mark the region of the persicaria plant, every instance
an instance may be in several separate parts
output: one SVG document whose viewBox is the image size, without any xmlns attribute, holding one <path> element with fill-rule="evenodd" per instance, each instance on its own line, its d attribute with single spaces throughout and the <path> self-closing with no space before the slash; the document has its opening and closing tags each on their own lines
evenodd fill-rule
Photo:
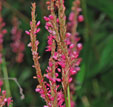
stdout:
<svg viewBox="0 0 113 107">
<path fill-rule="evenodd" d="M 6 91 L 1 89 L 3 84 L 3 82 L 4 81 L 0 80 L 0 107 L 2 107 L 6 105 L 9 107 L 9 106 L 12 102 L 12 98 L 11 97 L 7 98 L 6 95 L 7 95 Z"/>
<path fill-rule="evenodd" d="M 3 39 L 4 35 L 8 32 L 6 31 L 8 30 L 4 29 L 5 23 L 3 20 L 2 15 L 1 11 L 2 13 L 2 1 L 0 1 L 0 65 L 2 62 L 2 58 L 3 44 Z"/>
<path fill-rule="evenodd" d="M 50 52 L 51 54 L 48 64 L 49 64 L 46 70 L 46 74 L 42 75 L 42 72 L 40 67 L 39 60 L 40 57 L 38 53 L 38 49 L 39 41 L 35 38 L 37 38 L 37 35 L 40 30 L 39 25 L 40 25 L 40 21 L 37 22 L 35 12 L 36 8 L 36 4 L 32 2 L 32 11 L 31 13 L 32 19 L 30 23 L 30 30 L 25 32 L 30 36 L 30 38 L 31 42 L 27 45 L 32 48 L 31 49 L 34 63 L 33 67 L 36 69 L 36 77 L 33 77 L 38 80 L 39 84 L 36 88 L 36 92 L 39 92 L 42 98 L 45 100 L 46 104 L 44 107 L 72 107 L 76 106 L 70 101 L 72 101 L 70 95 L 70 83 L 72 82 L 73 78 L 72 78 L 80 69 L 79 64 L 80 66 L 81 58 L 79 58 L 79 54 L 82 48 L 82 44 L 77 42 L 80 40 L 76 31 L 78 22 L 82 22 L 84 20 L 83 16 L 79 14 L 81 10 L 79 6 L 80 6 L 80 2 L 81 1 L 77 0 L 73 3 L 73 6 L 72 11 L 69 17 L 69 21 L 70 22 L 66 23 L 65 7 L 64 4 L 64 0 L 51 0 L 46 2 L 48 6 L 48 10 L 50 11 L 50 15 L 46 16 L 44 16 L 44 20 L 46 21 L 45 27 L 47 30 L 49 34 L 48 39 L 48 45 L 46 51 Z M 46 77 L 50 81 L 44 81 Z"/>
</svg>

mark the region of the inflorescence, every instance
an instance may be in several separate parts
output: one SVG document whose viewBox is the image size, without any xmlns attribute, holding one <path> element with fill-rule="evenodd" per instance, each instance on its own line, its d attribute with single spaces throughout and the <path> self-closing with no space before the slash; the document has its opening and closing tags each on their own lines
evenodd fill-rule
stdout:
<svg viewBox="0 0 113 107">
<path fill-rule="evenodd" d="M 80 39 L 77 32 L 76 31 L 78 22 L 82 22 L 84 20 L 83 16 L 79 14 L 81 10 L 79 7 L 80 6 L 80 2 L 81 1 L 77 0 L 73 3 L 72 13 L 71 11 L 69 18 L 69 22 L 66 24 L 65 8 L 64 4 L 64 0 L 51 0 L 47 2 L 46 2 L 48 6 L 48 10 L 50 11 L 50 15 L 46 16 L 44 16 L 44 20 L 46 21 L 45 27 L 49 34 L 47 44 L 48 42 L 48 45 L 46 51 L 50 52 L 52 54 L 51 55 L 49 59 L 49 64 L 46 70 L 46 74 L 42 75 L 41 68 L 40 69 L 39 59 L 38 48 L 39 42 L 36 38 L 39 31 L 40 31 L 39 24 L 40 26 L 40 21 L 36 22 L 36 18 L 35 14 L 36 4 L 32 2 L 32 11 L 31 13 L 32 19 L 30 23 L 30 28 L 32 28 L 28 31 L 26 31 L 26 34 L 30 36 L 30 38 L 31 42 L 27 45 L 32 48 L 31 49 L 33 57 L 34 64 L 33 66 L 36 70 L 36 77 L 33 77 L 38 80 L 39 84 L 36 88 L 36 92 L 40 93 L 42 98 L 45 99 L 47 106 L 43 106 L 46 107 L 70 107 L 69 88 L 69 84 L 73 81 L 72 76 L 76 74 L 80 69 L 79 64 L 80 66 L 81 58 L 79 58 L 79 54 L 82 48 L 82 44 L 78 43 Z M 44 80 L 46 77 L 49 81 L 48 83 Z M 70 106 L 73 107 L 75 106 Z"/>
</svg>

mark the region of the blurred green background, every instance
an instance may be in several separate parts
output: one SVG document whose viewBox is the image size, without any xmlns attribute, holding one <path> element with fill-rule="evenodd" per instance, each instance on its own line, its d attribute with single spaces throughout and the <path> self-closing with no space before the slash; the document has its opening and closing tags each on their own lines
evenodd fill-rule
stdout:
<svg viewBox="0 0 113 107">
<path fill-rule="evenodd" d="M 85 19 L 83 23 L 80 23 L 77 30 L 80 34 L 81 38 L 81 42 L 83 43 L 83 49 L 81 52 L 80 57 L 82 58 L 82 62 L 80 66 L 81 68 L 80 72 L 76 75 L 76 83 L 75 85 L 76 89 L 76 93 L 74 97 L 76 103 L 76 107 L 113 107 L 113 0 L 81 0 L 82 15 L 83 14 Z M 16 78 L 23 89 L 24 90 L 25 98 L 24 100 L 21 100 L 19 90 L 17 86 L 14 81 L 10 81 L 11 93 L 13 98 L 14 106 L 15 107 L 43 107 L 44 103 L 44 100 L 40 98 L 39 94 L 35 93 L 35 88 L 37 84 L 37 81 L 32 77 L 35 75 L 35 71 L 32 67 L 33 64 L 31 52 L 30 48 L 27 47 L 27 45 L 30 41 L 28 36 L 26 36 L 25 31 L 29 29 L 29 22 L 31 19 L 31 13 L 30 15 L 31 9 L 31 2 L 36 2 L 37 4 L 37 8 L 36 12 L 37 16 L 37 20 L 41 20 L 41 27 L 40 25 L 41 31 L 37 38 L 40 42 L 39 49 L 39 53 L 41 57 L 40 61 L 41 65 L 42 71 L 45 72 L 44 70 L 46 69 L 49 56 L 49 53 L 48 53 L 44 51 L 46 47 L 47 43 L 47 38 L 48 34 L 44 27 L 45 21 L 43 20 L 43 16 L 50 14 L 49 13 L 46 8 L 46 0 L 4 0 L 3 16 L 4 20 L 6 23 L 6 29 L 8 29 L 8 33 L 5 35 L 4 40 L 4 54 L 7 62 L 7 66 L 9 75 L 9 77 L 14 77 Z M 20 64 L 16 63 L 13 61 L 14 55 L 14 53 L 8 53 L 8 52 L 10 48 L 11 39 L 12 19 L 15 15 L 16 16 L 20 22 L 20 27 L 23 31 L 22 36 L 24 42 L 25 42 L 26 46 L 24 53 L 25 54 L 24 59 L 24 61 Z M 66 10 L 66 15 L 68 16 L 71 10 L 72 2 L 74 0 L 65 0 Z"/>
</svg>

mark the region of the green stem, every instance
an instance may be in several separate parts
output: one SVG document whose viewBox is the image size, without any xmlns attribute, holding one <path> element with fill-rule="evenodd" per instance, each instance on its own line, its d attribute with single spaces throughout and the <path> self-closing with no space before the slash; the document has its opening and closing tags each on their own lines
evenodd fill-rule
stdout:
<svg viewBox="0 0 113 107">
<path fill-rule="evenodd" d="M 67 95 L 65 92 L 64 96 L 65 94 L 65 101 L 66 107 L 71 107 L 70 94 L 70 89 L 68 84 L 67 91 Z"/>
<path fill-rule="evenodd" d="M 8 77 L 7 66 L 6 65 L 5 58 L 3 58 L 2 61 L 2 67 L 3 77 L 8 79 L 4 79 L 5 86 L 7 94 L 7 97 L 11 97 L 10 87 Z M 10 103 L 9 107 L 13 107 L 12 103 L 11 105 Z"/>
<path fill-rule="evenodd" d="M 68 84 L 67 90 L 68 102 L 68 107 L 71 107 L 70 96 L 70 89 Z"/>
<path fill-rule="evenodd" d="M 65 101 L 66 107 L 68 107 L 67 95 L 65 93 Z"/>
</svg>

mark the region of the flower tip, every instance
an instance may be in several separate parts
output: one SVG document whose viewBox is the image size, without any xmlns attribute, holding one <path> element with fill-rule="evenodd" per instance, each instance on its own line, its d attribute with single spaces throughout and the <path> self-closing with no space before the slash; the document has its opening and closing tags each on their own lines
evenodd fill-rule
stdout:
<svg viewBox="0 0 113 107">
<path fill-rule="evenodd" d="M 29 35 L 30 35 L 30 32 L 29 31 L 25 31 L 26 34 Z"/>
<path fill-rule="evenodd" d="M 35 33 L 35 34 L 39 33 L 41 29 L 39 28 L 38 28 Z"/>
<path fill-rule="evenodd" d="M 78 42 L 77 47 L 79 51 L 82 50 L 83 47 L 81 43 L 79 43 Z"/>
<path fill-rule="evenodd" d="M 49 18 L 45 16 L 44 15 L 44 20 L 48 22 L 49 20 Z"/>
<path fill-rule="evenodd" d="M 39 20 L 36 25 L 38 27 L 39 26 L 41 22 Z"/>
<path fill-rule="evenodd" d="M 40 90 L 41 89 L 37 88 L 36 87 L 35 92 L 40 92 Z"/>
</svg>

